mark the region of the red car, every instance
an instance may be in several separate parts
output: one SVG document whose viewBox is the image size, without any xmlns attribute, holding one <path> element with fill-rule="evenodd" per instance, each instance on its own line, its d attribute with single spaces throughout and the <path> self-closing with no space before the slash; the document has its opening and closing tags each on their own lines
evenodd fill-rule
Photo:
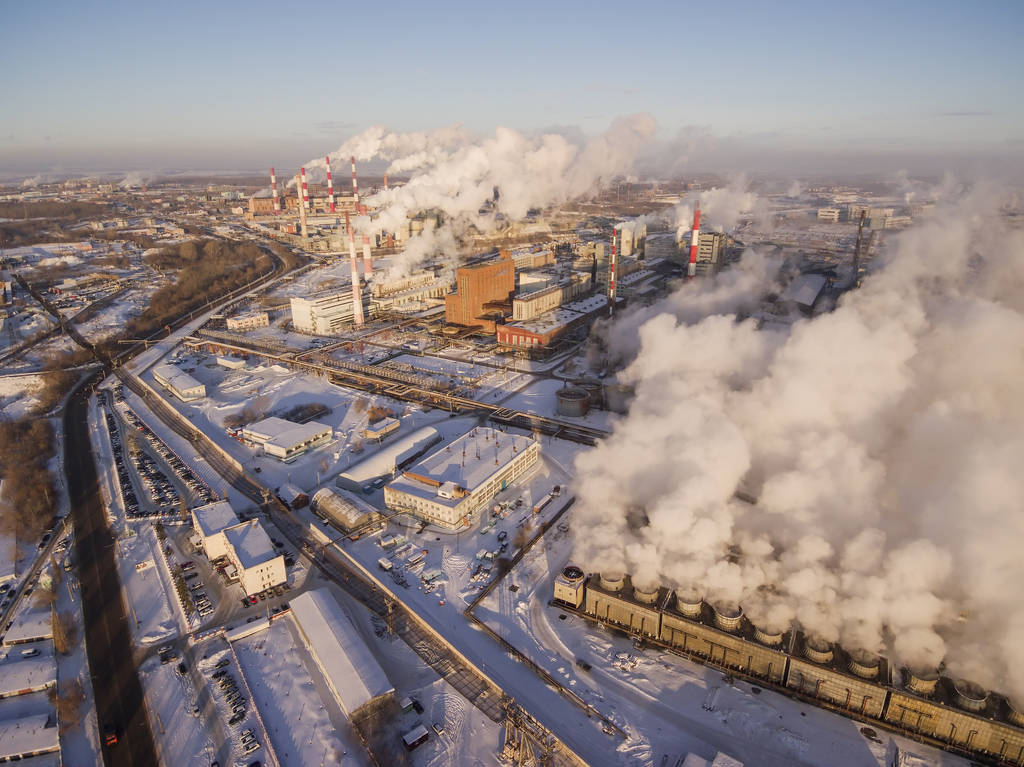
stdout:
<svg viewBox="0 0 1024 767">
<path fill-rule="evenodd" d="M 258 600 L 258 596 L 252 596 L 250 597 L 249 598 L 249 603 L 254 605 L 257 604 Z"/>
</svg>

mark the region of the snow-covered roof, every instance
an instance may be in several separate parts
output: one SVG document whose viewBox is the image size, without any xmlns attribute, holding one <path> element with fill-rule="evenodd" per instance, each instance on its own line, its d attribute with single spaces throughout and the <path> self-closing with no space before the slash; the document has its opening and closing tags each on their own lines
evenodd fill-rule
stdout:
<svg viewBox="0 0 1024 767">
<path fill-rule="evenodd" d="M 277 494 L 279 498 L 290 505 L 298 498 L 307 494 L 293 484 L 287 483 L 278 488 Z"/>
<path fill-rule="evenodd" d="M 424 451 L 432 445 L 440 441 L 440 434 L 432 427 L 427 426 L 419 429 L 392 442 L 340 474 L 338 478 L 360 486 L 379 477 L 391 475 L 402 462 L 412 456 Z"/>
<path fill-rule="evenodd" d="M 269 537 L 257 519 L 249 521 L 224 530 L 225 537 L 234 551 L 239 563 L 246 569 L 254 567 L 269 561 L 279 555 L 275 549 Z"/>
<path fill-rule="evenodd" d="M 17 615 L 10 630 L 4 635 L 3 644 L 8 645 L 52 638 L 52 616 L 49 608 L 40 606 L 25 606 Z M 24 600 L 26 604 L 29 600 Z"/>
<path fill-rule="evenodd" d="M 446 446 L 436 451 L 407 469 L 402 475 L 391 483 L 392 489 L 430 499 L 438 503 L 454 506 L 461 502 L 462 497 L 452 497 L 455 493 L 443 492 L 445 488 L 457 487 L 471 493 L 488 481 L 492 476 L 502 471 L 517 455 L 522 453 L 535 442 L 531 437 L 501 432 L 488 427 L 477 427 Z"/>
<path fill-rule="evenodd" d="M 154 376 L 158 381 L 179 391 L 186 391 L 201 387 L 205 389 L 204 385 L 187 373 L 172 365 L 168 364 L 161 364 L 153 368 Z"/>
<path fill-rule="evenodd" d="M 28 659 L 22 655 L 23 650 L 30 649 L 28 645 L 10 647 L 5 659 L 0 661 L 0 697 L 4 697 L 24 691 L 38 689 L 56 682 L 57 674 L 57 663 L 52 651 L 48 649 L 42 650 L 40 655 Z"/>
<path fill-rule="evenodd" d="M 39 714 L 0 722 L 0 759 L 5 760 L 26 754 L 40 754 L 59 750 L 59 729 L 48 714 Z"/>
<path fill-rule="evenodd" d="M 267 444 L 284 448 L 288 448 L 311 440 L 322 434 L 332 432 L 332 427 L 321 422 L 313 421 L 303 424 L 299 424 L 276 417 L 270 417 L 243 428 L 243 435 L 247 438 Z"/>
<path fill-rule="evenodd" d="M 385 673 L 336 600 L 325 587 L 301 594 L 290 600 L 292 613 L 313 655 L 346 715 L 350 715 L 373 699 L 395 691 Z"/>
<path fill-rule="evenodd" d="M 228 500 L 220 500 L 192 509 L 192 513 L 199 529 L 204 538 L 209 537 L 228 528 L 238 524 L 239 520 Z"/>
<path fill-rule="evenodd" d="M 316 492 L 311 499 L 311 505 L 314 511 L 332 519 L 339 524 L 347 529 L 352 529 L 366 523 L 369 519 L 372 510 L 362 508 L 352 500 L 341 493 L 335 491 L 328 487 L 324 487 Z"/>
<path fill-rule="evenodd" d="M 819 296 L 827 281 L 825 275 L 815 274 L 801 274 L 791 282 L 783 294 L 783 299 L 807 307 L 812 306 Z"/>
</svg>

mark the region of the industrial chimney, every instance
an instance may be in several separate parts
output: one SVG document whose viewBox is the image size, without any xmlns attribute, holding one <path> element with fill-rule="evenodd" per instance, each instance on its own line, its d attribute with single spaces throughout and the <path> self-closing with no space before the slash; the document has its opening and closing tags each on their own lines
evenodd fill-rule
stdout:
<svg viewBox="0 0 1024 767">
<path fill-rule="evenodd" d="M 327 180 L 327 186 L 329 209 L 330 213 L 335 213 L 336 209 L 330 163 L 330 156 L 325 156 Z"/>
<path fill-rule="evenodd" d="M 300 170 L 301 180 L 301 208 L 305 211 L 309 211 L 309 202 L 308 191 L 305 168 L 301 166 Z"/>
<path fill-rule="evenodd" d="M 304 170 L 303 167 L 301 175 L 296 177 L 296 183 L 297 195 L 299 195 L 298 206 L 301 229 L 301 235 L 304 241 L 308 239 L 308 233 L 306 212 L 306 208 L 303 203 L 301 195 L 305 191 Z"/>
<path fill-rule="evenodd" d="M 386 172 L 383 177 L 383 186 L 385 191 L 388 191 L 388 177 Z"/>
<path fill-rule="evenodd" d="M 273 210 L 275 215 L 279 215 L 281 211 L 277 187 L 275 169 L 271 166 L 270 170 L 273 204 Z"/>
<path fill-rule="evenodd" d="M 609 262 L 609 280 L 608 285 L 609 317 L 613 316 L 614 312 L 616 292 L 616 286 L 615 282 L 616 276 L 617 252 L 617 245 L 618 229 L 614 227 Z"/>
<path fill-rule="evenodd" d="M 354 156 L 350 157 L 352 173 L 352 181 L 354 202 L 357 210 L 359 206 L 359 198 L 357 180 L 355 160 Z"/>
<path fill-rule="evenodd" d="M 368 282 L 373 269 L 372 261 L 370 240 L 368 235 L 362 235 L 363 276 Z"/>
<path fill-rule="evenodd" d="M 695 211 L 693 227 L 691 237 L 691 241 L 689 257 L 688 272 L 688 278 L 692 279 L 696 274 L 696 268 L 699 240 L 700 210 L 698 206 Z"/>
<path fill-rule="evenodd" d="M 357 264 L 356 246 L 354 234 L 350 221 L 349 213 L 346 209 L 345 216 L 346 228 L 348 232 L 349 240 L 351 279 L 352 286 L 353 316 L 354 325 L 362 325 L 364 322 L 364 317 L 362 303 L 362 294 Z"/>
</svg>

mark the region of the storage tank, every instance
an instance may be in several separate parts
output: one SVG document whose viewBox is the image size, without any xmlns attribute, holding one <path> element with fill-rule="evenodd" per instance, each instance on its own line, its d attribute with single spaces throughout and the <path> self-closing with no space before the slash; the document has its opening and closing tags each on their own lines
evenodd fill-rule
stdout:
<svg viewBox="0 0 1024 767">
<path fill-rule="evenodd" d="M 778 647 L 782 642 L 784 632 L 776 631 L 771 628 L 764 628 L 754 625 L 754 639 L 760 643 L 770 647 Z"/>
<path fill-rule="evenodd" d="M 1007 705 L 1007 719 L 1013 724 L 1019 727 L 1024 727 L 1024 704 L 1013 698 L 1007 697 L 1006 701 Z"/>
<path fill-rule="evenodd" d="M 933 669 L 925 668 L 908 668 L 905 672 L 905 676 L 904 683 L 907 689 L 920 695 L 928 696 L 934 693 L 939 676 L 937 672 Z"/>
<path fill-rule="evenodd" d="M 634 583 L 634 597 L 636 601 L 645 604 L 654 604 L 657 600 L 659 589 L 658 584 L 648 584 L 640 585 Z"/>
<path fill-rule="evenodd" d="M 693 619 L 699 618 L 701 614 L 703 602 L 702 596 L 698 592 L 691 590 L 685 590 L 676 592 L 676 608 L 679 613 L 686 617 Z"/>
<path fill-rule="evenodd" d="M 625 581 L 625 574 L 620 572 L 611 571 L 600 573 L 600 587 L 605 590 L 611 592 L 618 592 L 624 587 Z"/>
<path fill-rule="evenodd" d="M 967 711 L 974 712 L 979 712 L 984 710 L 988 700 L 988 694 L 986 690 L 976 683 L 963 679 L 959 679 L 954 682 L 955 699 L 958 706 Z"/>
<path fill-rule="evenodd" d="M 559 415 L 571 417 L 584 417 L 590 409 L 590 395 L 586 390 L 578 387 L 563 387 L 556 392 L 556 410 Z"/>
<path fill-rule="evenodd" d="M 825 665 L 831 662 L 834 656 L 831 643 L 821 637 L 813 636 L 807 636 L 805 640 L 804 653 L 805 657 L 813 662 L 820 664 Z"/>
<path fill-rule="evenodd" d="M 604 400 L 606 409 L 616 413 L 623 414 L 628 413 L 629 407 L 635 393 L 632 386 L 620 384 L 606 384 L 603 389 Z"/>
<path fill-rule="evenodd" d="M 712 605 L 714 625 L 724 631 L 734 633 L 739 630 L 743 613 L 742 609 L 739 605 L 726 603 L 719 603 Z"/>
<path fill-rule="evenodd" d="M 848 665 L 849 670 L 857 676 L 866 679 L 874 679 L 878 676 L 879 668 L 879 659 L 874 653 L 861 649 L 857 649 L 850 652 L 850 657 Z"/>
</svg>

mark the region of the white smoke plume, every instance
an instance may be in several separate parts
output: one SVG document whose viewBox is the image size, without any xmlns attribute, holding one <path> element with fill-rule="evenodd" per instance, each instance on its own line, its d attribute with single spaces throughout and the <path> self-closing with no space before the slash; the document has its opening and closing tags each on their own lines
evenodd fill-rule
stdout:
<svg viewBox="0 0 1024 767">
<path fill-rule="evenodd" d="M 353 223 L 356 228 L 394 232 L 407 224 L 410 216 L 426 211 L 441 211 L 444 231 L 429 233 L 424 242 L 409 241 L 406 256 L 398 260 L 405 271 L 427 258 L 441 255 L 465 233 L 494 231 L 504 221 L 520 221 L 532 209 L 570 200 L 593 192 L 613 178 L 630 172 L 643 148 L 652 140 L 656 125 L 651 115 L 640 114 L 615 120 L 606 132 L 579 146 L 556 132 L 531 137 L 507 128 L 498 128 L 493 135 L 476 141 L 456 127 L 430 133 L 394 133 L 376 126 L 353 138 L 331 153 L 333 171 L 336 159 L 347 164 L 350 155 L 360 161 L 383 159 L 390 162 L 389 173 L 411 173 L 409 182 L 365 198 L 365 203 L 373 212 L 373 221 L 361 218 Z M 307 164 L 307 174 L 325 165 L 321 157 Z"/>
<path fill-rule="evenodd" d="M 119 186 L 124 189 L 137 188 L 141 187 L 149 183 L 153 178 L 152 174 L 135 171 L 133 171 L 126 174 L 124 178 L 120 181 Z"/>
<path fill-rule="evenodd" d="M 636 400 L 611 436 L 576 460 L 575 560 L 591 571 L 626 570 L 642 583 L 656 582 L 701 592 L 710 601 L 740 603 L 755 623 L 780 630 L 793 623 L 851 649 L 864 648 L 914 666 L 947 664 L 948 674 L 967 676 L 1000 691 L 1024 697 L 1024 609 L 1016 590 L 1023 579 L 1024 491 L 1024 233 L 1000 212 L 1001 197 L 989 188 L 977 188 L 923 224 L 891 238 L 884 263 L 830 313 L 795 323 L 789 331 L 759 329 L 755 321 L 738 315 L 773 272 L 767 260 L 748 255 L 736 275 L 725 271 L 716 283 L 688 283 L 660 304 L 624 318 L 606 334 L 610 345 L 630 363 L 619 378 L 636 386 Z M 737 489 L 758 498 L 754 505 L 736 499 Z"/>
</svg>

